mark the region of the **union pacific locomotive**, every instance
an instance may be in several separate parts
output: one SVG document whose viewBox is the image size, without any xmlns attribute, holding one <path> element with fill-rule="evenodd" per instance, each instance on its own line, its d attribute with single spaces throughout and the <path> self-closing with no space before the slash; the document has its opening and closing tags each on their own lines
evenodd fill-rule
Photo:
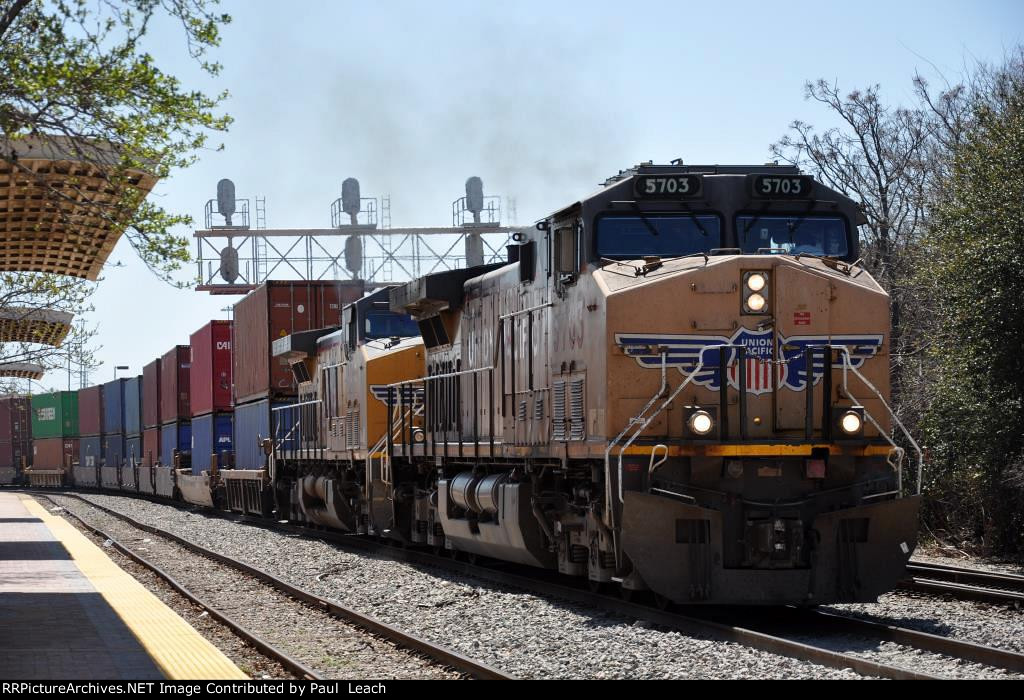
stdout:
<svg viewBox="0 0 1024 700">
<path fill-rule="evenodd" d="M 279 354 L 291 361 L 303 395 L 299 405 L 276 410 L 273 433 L 266 445 L 274 505 L 280 517 L 550 569 L 629 592 L 651 590 L 663 603 L 804 604 L 874 600 L 898 581 L 915 546 L 920 482 L 903 484 L 904 454 L 893 431 L 902 428 L 889 411 L 889 299 L 857 262 L 859 210 L 854 202 L 788 166 L 688 166 L 645 163 L 611 178 L 595 193 L 552 214 L 510 246 L 508 263 L 437 273 L 370 296 L 347 308 L 342 328 L 281 340 Z"/>
<path fill-rule="evenodd" d="M 110 482 L 189 501 L 552 570 L 631 593 L 650 590 L 660 603 L 799 604 L 872 601 L 900 581 L 916 544 L 921 452 L 889 409 L 889 297 L 858 263 L 859 207 L 852 201 L 789 166 L 697 166 L 645 164 L 612 176 L 597 192 L 552 214 L 515 240 L 506 263 L 440 272 L 366 296 L 343 308 L 340 327 L 294 333 L 274 341 L 273 354 L 290 365 L 299 389 L 299 402 L 273 408 L 269 437 L 262 441 L 265 469 L 216 469 L 198 475 L 172 465 L 121 467 L 138 472 Z M 904 483 L 905 446 L 915 449 L 916 469 Z"/>
</svg>

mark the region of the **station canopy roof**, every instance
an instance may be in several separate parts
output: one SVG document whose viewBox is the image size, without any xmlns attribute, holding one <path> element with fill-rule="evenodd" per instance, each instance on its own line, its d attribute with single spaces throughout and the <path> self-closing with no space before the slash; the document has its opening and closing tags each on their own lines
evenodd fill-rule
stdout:
<svg viewBox="0 0 1024 700">
<path fill-rule="evenodd" d="M 0 342 L 15 342 L 38 343 L 59 347 L 69 333 L 73 314 L 63 311 L 17 307 L 0 308 Z"/>
<path fill-rule="evenodd" d="M 0 363 L 0 378 L 14 378 L 40 380 L 44 375 L 44 368 L 39 365 L 31 363 Z"/>
<path fill-rule="evenodd" d="M 140 170 L 130 170 L 121 179 L 111 179 L 118 158 L 112 146 L 54 136 L 14 139 L 0 138 L 0 271 L 30 271 L 54 273 L 95 280 L 124 230 L 126 220 L 132 213 L 125 199 L 139 205 L 156 183 L 155 176 Z M 133 190 L 141 191 L 143 197 L 132 199 Z"/>
</svg>

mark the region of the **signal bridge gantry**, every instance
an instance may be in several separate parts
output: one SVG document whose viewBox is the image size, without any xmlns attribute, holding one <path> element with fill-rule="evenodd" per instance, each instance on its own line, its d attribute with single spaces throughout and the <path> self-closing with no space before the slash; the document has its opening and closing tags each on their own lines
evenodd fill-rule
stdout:
<svg viewBox="0 0 1024 700">
<path fill-rule="evenodd" d="M 199 284 L 195 289 L 213 294 L 244 294 L 269 279 L 325 280 L 336 279 L 362 279 L 368 290 L 407 281 L 434 272 L 490 263 L 505 259 L 505 248 L 524 227 L 501 224 L 501 196 L 484 196 L 482 179 L 473 176 L 466 181 L 466 194 L 452 202 L 452 225 L 443 227 L 391 227 L 390 197 L 362 198 L 357 179 L 349 178 L 342 183 L 342 195 L 331 205 L 331 228 L 267 229 L 265 199 L 257 197 L 252 208 L 248 199 L 236 199 L 234 184 L 226 179 L 219 181 L 217 199 L 206 202 L 205 229 L 195 230 Z M 514 200 L 509 200 L 509 209 L 514 210 Z"/>
</svg>

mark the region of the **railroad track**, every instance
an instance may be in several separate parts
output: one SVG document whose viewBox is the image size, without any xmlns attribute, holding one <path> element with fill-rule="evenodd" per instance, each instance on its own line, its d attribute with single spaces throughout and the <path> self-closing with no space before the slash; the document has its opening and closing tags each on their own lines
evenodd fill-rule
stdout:
<svg viewBox="0 0 1024 700">
<path fill-rule="evenodd" d="M 436 568 L 612 612 L 692 635 L 707 636 L 834 668 L 849 668 L 860 674 L 897 679 L 932 679 L 938 676 L 833 650 L 819 644 L 795 641 L 792 636 L 806 636 L 808 630 L 829 634 L 856 635 L 1019 673 L 1024 673 L 1024 654 L 943 636 L 826 611 L 791 608 L 773 611 L 745 612 L 741 623 L 726 611 L 695 607 L 683 613 L 623 600 L 617 596 L 566 585 L 565 579 L 531 570 L 527 573 L 504 562 L 472 563 L 375 540 L 232 513 L 203 511 L 208 514 L 290 534 L 329 542 L 343 549 L 384 553 L 390 558 Z M 938 567 L 951 580 L 965 582 L 968 575 L 986 573 L 952 567 Z M 65 493 L 107 513 L 134 523 L 130 517 L 71 493 Z M 1004 575 L 1006 585 L 1022 577 Z M 160 500 L 162 504 L 185 509 L 181 504 Z M 152 531 L 159 529 L 139 523 L 142 528 Z M 174 540 L 183 540 L 172 533 L 165 533 Z"/>
<path fill-rule="evenodd" d="M 900 583 L 900 587 L 904 589 L 933 594 L 947 594 L 960 598 L 993 603 L 1007 603 L 1019 606 L 1024 605 L 1024 576 L 991 572 L 945 565 L 918 563 L 910 563 L 907 568 L 909 578 Z"/>
<path fill-rule="evenodd" d="M 353 624 L 402 648 L 429 658 L 439 665 L 451 668 L 472 678 L 511 680 L 513 676 L 447 648 L 401 630 L 377 619 L 316 595 L 256 567 L 217 552 L 168 531 L 136 520 L 132 517 L 69 492 L 46 492 L 30 491 L 33 495 L 45 497 L 57 507 L 61 505 L 49 499 L 50 494 L 73 498 L 128 524 L 134 528 L 170 541 L 194 553 L 226 566 L 270 586 L 280 592 L 312 608 Z M 250 631 L 227 615 L 191 592 L 159 567 L 81 516 L 64 508 L 63 512 L 79 521 L 85 528 L 110 541 L 112 546 L 161 577 L 180 593 L 201 607 L 267 656 L 276 660 L 287 669 L 300 677 L 318 679 L 322 677 L 266 640 Z"/>
<path fill-rule="evenodd" d="M 617 597 L 570 586 L 550 576 L 525 575 L 503 562 L 495 562 L 491 565 L 475 564 L 362 538 L 228 513 L 217 513 L 217 516 L 287 533 L 329 542 L 343 549 L 384 553 L 390 558 L 424 566 L 429 566 L 550 597 L 613 612 L 624 617 L 640 620 L 686 634 L 736 643 L 768 652 L 838 669 L 850 669 L 862 675 L 896 679 L 936 679 L 934 675 L 833 650 L 819 644 L 800 641 L 763 630 L 716 620 L 703 614 L 684 614 L 624 600 Z M 122 519 L 147 531 L 187 542 L 178 536 L 138 522 L 129 516 L 71 493 L 65 493 L 115 517 Z"/>
</svg>

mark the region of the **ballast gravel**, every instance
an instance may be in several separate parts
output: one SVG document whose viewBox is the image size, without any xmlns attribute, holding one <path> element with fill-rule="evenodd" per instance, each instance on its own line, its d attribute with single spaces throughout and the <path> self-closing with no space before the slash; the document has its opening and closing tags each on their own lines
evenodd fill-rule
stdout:
<svg viewBox="0 0 1024 700">
<path fill-rule="evenodd" d="M 85 498 L 262 568 L 307 589 L 524 678 L 859 678 L 851 669 L 836 670 L 726 642 L 690 636 L 596 609 L 482 582 L 452 572 L 395 561 L 368 553 L 347 551 L 324 542 L 213 517 L 205 513 L 126 497 L 89 494 Z M 1016 609 L 899 592 L 883 596 L 878 604 L 830 606 L 837 612 L 1024 652 L 1024 614 Z M 1016 674 L 880 641 L 847 635 L 830 635 L 803 639 L 838 651 L 941 676 L 957 678 L 1012 677 Z M 72 510 L 75 500 L 65 499 Z"/>
</svg>

